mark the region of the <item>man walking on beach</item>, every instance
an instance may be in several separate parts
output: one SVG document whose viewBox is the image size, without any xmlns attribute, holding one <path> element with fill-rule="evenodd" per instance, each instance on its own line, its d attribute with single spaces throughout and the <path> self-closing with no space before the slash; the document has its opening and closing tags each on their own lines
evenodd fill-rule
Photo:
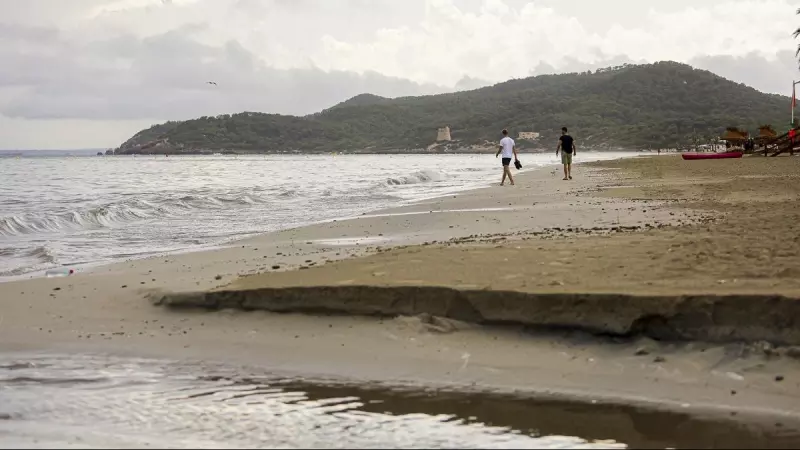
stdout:
<svg viewBox="0 0 800 450">
<path fill-rule="evenodd" d="M 510 169 L 510 165 L 512 157 L 516 160 L 518 160 L 517 152 L 514 140 L 508 136 L 508 131 L 504 128 L 502 131 L 503 137 L 500 142 L 499 148 L 496 154 L 496 157 L 502 153 L 502 159 L 503 173 L 501 182 L 501 186 L 503 186 L 507 176 L 511 185 L 515 185 Z"/>
<path fill-rule="evenodd" d="M 571 171 L 572 160 L 574 155 L 576 154 L 576 149 L 573 138 L 568 133 L 567 127 L 562 127 L 562 135 L 559 139 L 559 143 L 556 152 L 557 158 L 561 150 L 561 158 L 564 169 L 564 176 L 563 180 L 572 180 Z"/>
</svg>

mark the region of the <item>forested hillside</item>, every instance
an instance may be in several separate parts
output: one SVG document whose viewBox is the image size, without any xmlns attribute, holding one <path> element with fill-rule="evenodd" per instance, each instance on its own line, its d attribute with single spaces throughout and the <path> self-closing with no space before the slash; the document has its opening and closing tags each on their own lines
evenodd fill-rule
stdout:
<svg viewBox="0 0 800 450">
<path fill-rule="evenodd" d="M 282 151 L 401 151 L 427 147 L 435 141 L 438 126 L 451 126 L 452 139 L 465 146 L 497 139 L 501 128 L 508 128 L 515 137 L 519 131 L 539 131 L 548 148 L 562 126 L 567 126 L 582 146 L 635 148 L 673 146 L 721 135 L 728 125 L 753 130 L 760 124 L 771 123 L 780 131 L 788 126 L 789 98 L 760 92 L 705 71 L 674 62 L 661 62 L 648 65 L 632 65 L 576 74 L 545 75 L 509 81 L 480 89 L 449 94 L 389 99 L 365 93 L 318 113 L 303 117 L 248 112 L 160 124 L 141 132 L 120 146 L 121 153 L 191 153 L 205 151 L 269 152 Z M 537 143 L 521 143 L 532 147 Z"/>
</svg>

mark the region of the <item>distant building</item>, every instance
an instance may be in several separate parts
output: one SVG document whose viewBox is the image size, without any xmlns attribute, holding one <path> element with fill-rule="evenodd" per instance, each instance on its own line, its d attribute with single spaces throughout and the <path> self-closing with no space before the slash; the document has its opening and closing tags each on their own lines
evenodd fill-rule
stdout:
<svg viewBox="0 0 800 450">
<path fill-rule="evenodd" d="M 527 132 L 519 132 L 518 139 L 525 140 L 535 140 L 539 138 L 541 133 L 529 131 Z"/>
<path fill-rule="evenodd" d="M 437 133 L 437 141 L 450 141 L 451 139 L 451 134 L 449 126 L 444 126 L 446 127 L 438 128 Z"/>
</svg>

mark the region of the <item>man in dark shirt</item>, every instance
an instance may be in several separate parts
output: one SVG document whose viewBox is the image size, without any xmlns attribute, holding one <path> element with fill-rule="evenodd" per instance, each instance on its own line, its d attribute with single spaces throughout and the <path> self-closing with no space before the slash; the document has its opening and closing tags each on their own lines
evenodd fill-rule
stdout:
<svg viewBox="0 0 800 450">
<path fill-rule="evenodd" d="M 562 135 L 559 139 L 559 143 L 556 152 L 556 156 L 558 156 L 561 150 L 561 158 L 564 169 L 564 176 L 563 180 L 572 180 L 571 172 L 571 168 L 573 156 L 576 154 L 576 149 L 573 138 L 569 135 L 566 127 L 562 127 Z"/>
</svg>

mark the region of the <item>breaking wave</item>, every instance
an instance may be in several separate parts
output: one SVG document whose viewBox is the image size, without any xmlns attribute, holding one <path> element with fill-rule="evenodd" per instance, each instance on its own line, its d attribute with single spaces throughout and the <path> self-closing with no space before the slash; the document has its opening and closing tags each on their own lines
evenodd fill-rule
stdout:
<svg viewBox="0 0 800 450">
<path fill-rule="evenodd" d="M 165 198 L 128 199 L 103 205 L 72 209 L 58 213 L 40 214 L 31 213 L 23 215 L 9 216 L 0 218 L 0 236 L 7 236 L 56 232 L 69 229 L 82 229 L 109 228 L 131 222 L 156 218 L 166 218 L 179 216 L 198 210 L 226 209 L 232 206 L 250 206 L 266 202 L 269 200 L 249 193 L 234 195 L 184 195 Z M 278 193 L 276 197 L 292 196 L 293 193 Z"/>
<path fill-rule="evenodd" d="M 406 185 L 440 181 L 446 178 L 443 173 L 431 170 L 424 170 L 415 172 L 409 175 L 395 178 L 388 178 L 385 183 L 390 186 Z"/>
<path fill-rule="evenodd" d="M 18 266 L 11 268 L 0 268 L 0 276 L 15 276 L 39 269 L 47 268 L 56 265 L 57 261 L 56 255 L 51 250 L 44 246 L 38 246 L 30 249 L 18 248 L 20 249 L 8 248 L 0 248 L 0 257 L 11 259 L 17 262 Z"/>
<path fill-rule="evenodd" d="M 42 263 L 55 263 L 56 259 L 52 252 L 48 248 L 43 246 L 40 246 L 26 252 L 25 256 L 35 259 Z"/>
</svg>

